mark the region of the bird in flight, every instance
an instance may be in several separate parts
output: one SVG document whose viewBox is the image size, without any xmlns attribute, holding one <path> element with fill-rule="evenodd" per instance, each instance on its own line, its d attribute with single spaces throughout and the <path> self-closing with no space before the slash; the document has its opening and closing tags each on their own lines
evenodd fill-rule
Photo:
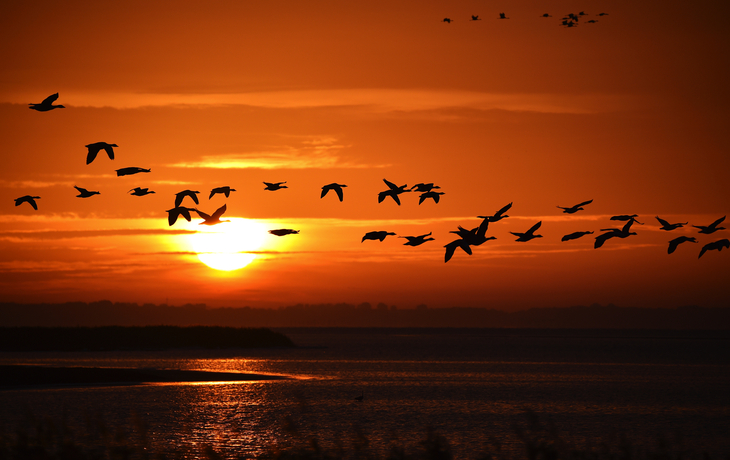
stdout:
<svg viewBox="0 0 730 460">
<path fill-rule="evenodd" d="M 123 168 L 116 170 L 117 174 L 117 176 L 122 176 L 131 175 L 144 172 L 147 173 L 151 172 L 151 169 L 146 169 L 138 167 L 126 167 L 128 168 Z"/>
<path fill-rule="evenodd" d="M 639 223 L 641 225 L 645 225 L 634 218 L 638 217 L 638 215 L 634 214 L 632 215 L 619 215 L 613 216 L 608 220 L 621 221 L 630 221 Z"/>
<path fill-rule="evenodd" d="M 632 235 L 636 235 L 636 233 L 629 231 L 631 227 L 635 220 L 632 217 L 624 226 L 622 229 L 610 228 L 612 229 L 604 229 L 600 230 L 607 232 L 600 235 L 595 238 L 594 249 L 600 248 L 608 239 L 616 237 L 621 238 L 625 238 Z"/>
<path fill-rule="evenodd" d="M 132 192 L 131 195 L 136 196 L 144 196 L 150 194 L 154 194 L 155 192 L 156 191 L 151 191 L 147 188 L 136 187 L 136 188 L 131 189 L 127 192 Z"/>
<path fill-rule="evenodd" d="M 228 198 L 230 194 L 230 192 L 236 191 L 236 190 L 228 186 L 221 186 L 223 187 L 218 187 L 211 190 L 209 197 L 210 200 L 215 194 L 223 194 Z"/>
<path fill-rule="evenodd" d="M 432 236 L 432 231 L 427 234 L 416 236 L 399 236 L 399 238 L 406 238 L 408 241 L 404 245 L 414 246 L 418 246 L 428 241 L 434 240 L 434 238 L 426 238 Z"/>
<path fill-rule="evenodd" d="M 205 220 L 199 224 L 202 225 L 208 225 L 210 226 L 219 224 L 225 222 L 230 222 L 230 220 L 221 220 L 220 217 L 225 213 L 226 209 L 226 205 L 225 204 L 219 208 L 211 215 L 209 215 L 195 208 L 194 209 L 198 214 L 198 215 Z"/>
<path fill-rule="evenodd" d="M 510 18 L 506 17 L 506 13 L 499 13 L 499 19 L 508 19 Z"/>
<path fill-rule="evenodd" d="M 200 204 L 196 194 L 200 193 L 199 191 L 185 190 L 175 194 L 176 196 L 175 203 L 175 207 L 179 207 L 186 196 L 191 197 L 195 204 Z"/>
<path fill-rule="evenodd" d="M 701 226 L 693 225 L 693 227 L 700 229 L 699 233 L 706 234 L 711 234 L 719 230 L 726 229 L 723 227 L 718 227 L 718 225 L 724 221 L 726 216 L 722 216 L 724 217 L 718 219 L 711 224 L 707 226 Z"/>
<path fill-rule="evenodd" d="M 382 179 L 389 188 L 389 190 L 379 192 L 378 197 L 378 203 L 381 203 L 385 198 L 389 196 L 399 205 L 401 205 L 398 195 L 405 192 L 409 192 L 411 190 L 406 190 L 407 185 L 397 186 L 393 183 L 385 179 Z"/>
<path fill-rule="evenodd" d="M 90 191 L 84 188 L 79 187 L 74 185 L 74 189 L 75 187 L 79 193 L 80 194 L 76 196 L 82 198 L 87 198 L 100 193 L 99 191 Z"/>
<path fill-rule="evenodd" d="M 392 232 L 382 231 L 370 231 L 372 232 L 367 232 L 362 238 L 361 242 L 364 242 L 366 240 L 380 240 L 382 243 L 386 237 L 387 236 L 392 235 L 396 235 L 396 234 Z"/>
<path fill-rule="evenodd" d="M 340 202 L 344 201 L 343 200 L 343 192 L 342 188 L 348 185 L 335 183 L 331 183 L 322 187 L 321 198 L 325 198 L 324 197 L 330 190 L 334 190 L 338 197 Z"/>
<path fill-rule="evenodd" d="M 190 223 L 191 219 L 190 211 L 192 211 L 196 209 L 177 206 L 176 207 L 166 211 L 168 214 L 168 220 L 169 226 L 174 225 L 180 215 L 184 218 Z"/>
<path fill-rule="evenodd" d="M 440 196 L 444 194 L 444 192 L 428 191 L 429 192 L 422 193 L 419 198 L 419 205 L 425 201 L 426 199 L 431 198 L 435 203 L 439 203 L 440 199 Z"/>
<path fill-rule="evenodd" d="M 33 103 L 29 104 L 29 108 L 40 112 L 44 112 L 59 108 L 66 108 L 62 105 L 52 105 L 59 97 L 59 93 L 56 93 L 49 96 L 40 103 Z"/>
<path fill-rule="evenodd" d="M 449 23 L 453 22 L 452 21 L 452 19 L 447 17 L 445 18 L 444 18 L 442 22 Z"/>
<path fill-rule="evenodd" d="M 281 185 L 286 183 L 286 181 L 282 182 L 272 183 L 267 182 L 263 182 L 266 186 L 264 190 L 273 191 L 280 190 L 278 189 L 288 188 L 287 186 L 283 185 Z"/>
<path fill-rule="evenodd" d="M 460 238 L 451 242 L 444 246 L 446 250 L 445 253 L 445 262 L 448 262 L 452 257 L 456 249 L 460 248 L 469 255 L 472 255 L 471 246 L 478 246 L 490 240 L 497 239 L 494 236 L 486 237 L 485 233 L 486 233 L 488 227 L 488 223 L 485 225 L 481 225 L 470 230 L 466 229 L 459 225 L 457 231 L 452 231 L 449 233 L 454 233 L 460 236 Z"/>
<path fill-rule="evenodd" d="M 709 243 L 704 245 L 698 257 L 699 259 L 707 250 L 716 250 L 721 252 L 723 248 L 730 248 L 730 240 L 726 239 L 722 239 L 717 241 Z"/>
<path fill-rule="evenodd" d="M 428 192 L 434 189 L 440 189 L 440 186 L 436 186 L 432 183 L 418 183 L 411 187 L 410 191 L 421 192 Z"/>
<path fill-rule="evenodd" d="M 541 17 L 548 18 L 553 16 L 548 13 L 543 13 L 545 14 L 541 15 Z"/>
<path fill-rule="evenodd" d="M 300 230 L 286 229 L 276 229 L 267 231 L 271 234 L 278 236 L 283 236 L 293 234 L 299 234 Z"/>
<path fill-rule="evenodd" d="M 697 243 L 697 241 L 695 237 L 680 236 L 680 237 L 674 239 L 670 241 L 669 242 L 668 250 L 668 254 L 672 254 L 677 249 L 678 245 L 686 242 L 690 242 Z"/>
<path fill-rule="evenodd" d="M 534 232 L 540 227 L 542 222 L 540 221 L 534 225 L 526 232 L 522 233 L 514 232 L 509 232 L 518 237 L 515 241 L 522 242 L 526 242 L 531 240 L 535 238 L 542 237 L 542 235 L 535 235 Z"/>
<path fill-rule="evenodd" d="M 503 214 L 511 208 L 513 203 L 511 202 L 503 207 L 492 216 L 476 216 L 479 218 L 484 219 L 488 222 L 496 222 L 500 220 L 510 216 Z"/>
<path fill-rule="evenodd" d="M 35 200 L 42 198 L 39 196 L 35 196 L 25 195 L 25 196 L 18 198 L 14 199 L 15 203 L 15 206 L 18 206 L 25 202 L 29 203 L 34 209 L 34 210 L 38 210 L 37 204 Z"/>
<path fill-rule="evenodd" d="M 477 21 L 482 19 L 477 16 L 479 15 L 471 15 L 471 21 Z"/>
<path fill-rule="evenodd" d="M 657 216 L 655 218 L 657 219 L 662 226 L 661 226 L 660 230 L 670 231 L 688 224 L 688 222 L 682 223 L 677 223 L 671 224 L 667 221 Z"/>
<path fill-rule="evenodd" d="M 88 150 L 86 161 L 87 165 L 93 162 L 96 158 L 99 152 L 103 149 L 111 160 L 114 160 L 114 152 L 113 147 L 118 147 L 118 144 L 111 144 L 104 142 L 96 142 L 85 146 Z"/>
<path fill-rule="evenodd" d="M 563 236 L 561 239 L 562 243 L 563 242 L 580 238 L 583 236 L 595 233 L 592 231 L 579 231 L 577 232 L 571 233 Z"/>
<path fill-rule="evenodd" d="M 558 208 L 563 209 L 563 213 L 565 213 L 572 214 L 584 209 L 582 206 L 592 203 L 593 199 L 586 201 L 583 202 L 570 207 L 567 207 L 557 206 Z"/>
</svg>

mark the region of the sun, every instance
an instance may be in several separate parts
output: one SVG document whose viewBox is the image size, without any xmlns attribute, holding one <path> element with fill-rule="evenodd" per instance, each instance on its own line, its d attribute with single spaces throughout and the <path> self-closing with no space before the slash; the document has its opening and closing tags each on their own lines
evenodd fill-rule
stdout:
<svg viewBox="0 0 730 460">
<path fill-rule="evenodd" d="M 201 262 L 213 269 L 224 271 L 231 271 L 244 268 L 256 258 L 256 254 L 248 252 L 258 250 L 264 242 L 267 233 L 264 225 L 253 220 L 238 218 L 230 218 L 230 222 L 226 222 L 213 226 L 200 229 L 195 233 L 188 236 L 190 244 Z"/>
</svg>

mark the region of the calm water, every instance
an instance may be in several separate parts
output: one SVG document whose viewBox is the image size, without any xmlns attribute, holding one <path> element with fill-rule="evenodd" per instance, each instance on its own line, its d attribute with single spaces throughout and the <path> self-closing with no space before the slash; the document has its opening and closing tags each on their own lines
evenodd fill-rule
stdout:
<svg viewBox="0 0 730 460">
<path fill-rule="evenodd" d="M 409 445 L 423 438 L 429 426 L 449 439 L 457 458 L 474 458 L 499 442 L 506 451 L 520 450 L 513 425 L 526 423 L 525 411 L 534 411 L 545 424 L 552 424 L 568 440 L 585 445 L 614 442 L 624 433 L 637 445 L 655 445 L 658 439 L 682 437 L 681 445 L 694 452 L 730 453 L 730 333 L 643 331 L 429 330 L 283 329 L 301 348 L 290 350 L 267 350 L 82 353 L 0 353 L 0 364 L 22 363 L 61 366 L 140 367 L 253 372 L 289 375 L 293 380 L 226 384 L 176 384 L 81 388 L 55 388 L 0 391 L 0 425 L 6 433 L 30 414 L 66 419 L 70 424 L 81 424 L 90 416 L 99 416 L 110 424 L 127 424 L 133 415 L 146 423 L 157 449 L 192 448 L 206 444 L 240 454 L 255 456 L 270 444 L 288 442 L 293 434 L 284 427 L 288 417 L 303 435 L 316 434 L 325 444 L 340 439 L 347 445 L 359 429 L 376 449 L 384 449 L 394 437 Z M 363 392 L 362 404 L 353 400 Z"/>
</svg>

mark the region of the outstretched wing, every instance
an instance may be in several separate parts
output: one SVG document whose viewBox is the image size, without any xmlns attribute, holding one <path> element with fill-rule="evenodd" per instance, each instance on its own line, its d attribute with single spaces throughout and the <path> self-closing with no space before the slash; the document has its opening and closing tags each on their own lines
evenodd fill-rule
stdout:
<svg viewBox="0 0 730 460">
<path fill-rule="evenodd" d="M 392 190 L 399 190 L 399 188 L 393 183 L 385 179 L 383 179 L 383 180 L 388 187 Z"/>
<path fill-rule="evenodd" d="M 37 210 L 38 209 L 36 201 L 31 197 L 32 198 L 28 198 L 27 200 L 31 205 L 34 209 L 35 210 Z"/>
<path fill-rule="evenodd" d="M 227 208 L 225 203 L 224 205 L 217 209 L 212 216 L 212 218 L 216 220 L 220 218 L 225 212 Z"/>
<path fill-rule="evenodd" d="M 667 221 L 657 216 L 655 217 L 663 227 L 668 227 L 672 225 Z"/>
<path fill-rule="evenodd" d="M 401 203 L 397 194 L 392 194 L 390 195 L 399 206 L 401 205 Z"/>
<path fill-rule="evenodd" d="M 54 93 L 56 94 L 53 94 L 44 99 L 41 103 L 43 105 L 50 105 L 54 102 L 59 98 L 59 93 Z"/>
<path fill-rule="evenodd" d="M 715 227 L 721 223 L 725 220 L 726 216 L 722 216 L 724 217 L 718 219 L 709 226 L 711 227 Z"/>
<path fill-rule="evenodd" d="M 678 246 L 682 241 L 681 236 L 680 238 L 676 238 L 670 241 L 669 242 L 668 250 L 668 254 L 672 254 L 676 249 Z"/>
<path fill-rule="evenodd" d="M 188 197 L 189 195 L 193 200 L 195 204 L 199 204 L 199 199 L 198 201 L 197 194 L 195 193 L 188 193 Z"/>
<path fill-rule="evenodd" d="M 198 215 L 206 221 L 211 220 L 211 216 L 201 211 L 200 211 L 196 208 L 194 208 L 194 209 Z M 224 206 L 225 208 L 225 205 Z"/>
<path fill-rule="evenodd" d="M 86 162 L 87 165 L 94 161 L 100 149 L 100 148 L 94 145 L 95 144 L 89 144 L 91 145 L 87 145 L 88 150 Z"/>
<path fill-rule="evenodd" d="M 539 222 L 532 226 L 526 233 L 528 234 L 532 234 L 539 228 L 540 228 L 542 221 L 539 221 Z"/>
<path fill-rule="evenodd" d="M 78 192 L 83 194 L 89 192 L 86 189 L 78 187 L 79 186 L 74 186 L 75 190 L 76 188 Z"/>
<path fill-rule="evenodd" d="M 109 145 L 105 145 L 107 146 L 104 146 L 104 150 L 105 150 L 108 156 L 111 160 L 114 160 L 114 154 L 113 147 Z"/>
<path fill-rule="evenodd" d="M 338 186 L 334 188 L 335 192 L 336 192 L 340 202 L 344 201 L 343 200 L 343 191 L 341 186 Z"/>
<path fill-rule="evenodd" d="M 498 217 L 502 215 L 502 214 L 506 212 L 511 208 L 513 203 L 512 202 L 505 206 L 495 213 L 493 217 Z"/>
<path fill-rule="evenodd" d="M 579 207 L 590 204 L 593 200 L 592 199 L 578 204 L 574 207 Z"/>
</svg>

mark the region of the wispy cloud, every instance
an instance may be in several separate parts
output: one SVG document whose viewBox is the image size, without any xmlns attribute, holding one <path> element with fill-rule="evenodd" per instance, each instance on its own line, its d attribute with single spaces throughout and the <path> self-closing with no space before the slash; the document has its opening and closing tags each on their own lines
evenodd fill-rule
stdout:
<svg viewBox="0 0 730 460">
<path fill-rule="evenodd" d="M 295 169 L 368 168 L 381 168 L 391 166 L 387 164 L 364 164 L 342 159 L 342 152 L 350 146 L 340 143 L 335 137 L 325 136 L 323 137 L 311 137 L 301 141 L 296 145 L 272 146 L 265 151 L 211 155 L 204 156 L 198 161 L 175 163 L 167 166 L 181 168 L 244 169 L 248 168 L 267 169 Z"/>
<path fill-rule="evenodd" d="M 357 106 L 376 111 L 420 111 L 456 107 L 472 108 L 483 110 L 497 109 L 501 110 L 550 113 L 590 113 L 617 110 L 636 103 L 624 96 L 589 94 L 490 93 L 475 91 L 444 89 L 353 88 L 349 89 L 314 89 L 227 93 L 89 93 L 68 91 L 64 95 L 65 105 L 80 107 L 108 107 L 124 109 L 158 106 L 215 106 L 240 105 L 270 108 L 297 108 Z M 26 103 L 27 95 L 17 94 L 10 103 Z"/>
</svg>

